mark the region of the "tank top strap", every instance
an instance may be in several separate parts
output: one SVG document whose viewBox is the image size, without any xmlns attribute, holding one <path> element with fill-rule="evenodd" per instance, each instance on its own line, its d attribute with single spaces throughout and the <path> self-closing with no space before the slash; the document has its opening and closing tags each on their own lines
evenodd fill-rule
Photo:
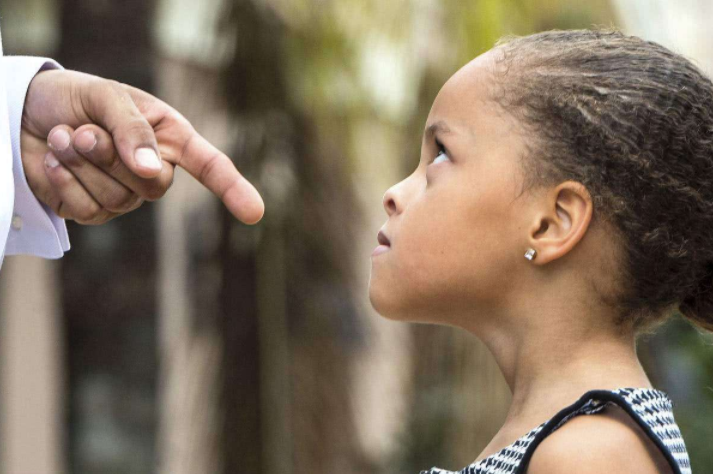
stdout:
<svg viewBox="0 0 713 474">
<path fill-rule="evenodd" d="M 535 450 L 544 439 L 575 416 L 597 414 L 607 406 L 613 404 L 618 406 L 633 419 L 660 450 L 675 474 L 691 474 L 690 463 L 685 444 L 673 416 L 671 401 L 665 393 L 656 389 L 642 388 L 623 388 L 615 390 L 594 390 L 587 392 L 574 403 L 563 409 L 541 426 L 524 453 L 514 474 L 524 474 Z"/>
<path fill-rule="evenodd" d="M 434 467 L 420 474 L 524 474 L 535 450 L 545 438 L 576 416 L 597 414 L 609 405 L 613 404 L 618 406 L 631 416 L 662 453 L 675 474 L 691 474 L 690 463 L 685 444 L 673 416 L 672 403 L 664 392 L 648 388 L 622 388 L 614 390 L 594 390 L 586 392 L 576 402 L 561 410 L 553 417 L 535 428 L 505 448 L 456 472 Z"/>
</svg>

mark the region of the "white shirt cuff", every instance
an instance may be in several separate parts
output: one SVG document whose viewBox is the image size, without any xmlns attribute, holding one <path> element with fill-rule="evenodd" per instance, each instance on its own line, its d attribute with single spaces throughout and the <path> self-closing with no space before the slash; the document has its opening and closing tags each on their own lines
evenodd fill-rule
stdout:
<svg viewBox="0 0 713 474">
<path fill-rule="evenodd" d="M 26 179 L 21 158 L 20 133 L 22 116 L 26 96 L 31 80 L 40 72 L 47 69 L 63 69 L 60 65 L 51 59 L 35 57 L 6 56 L 1 59 L 4 63 L 10 133 L 13 158 L 13 171 L 15 187 L 15 196 L 12 222 L 5 250 L 6 255 L 29 254 L 47 258 L 60 258 L 70 247 L 65 220 L 59 217 L 47 206 L 38 201 L 31 191 Z"/>
</svg>

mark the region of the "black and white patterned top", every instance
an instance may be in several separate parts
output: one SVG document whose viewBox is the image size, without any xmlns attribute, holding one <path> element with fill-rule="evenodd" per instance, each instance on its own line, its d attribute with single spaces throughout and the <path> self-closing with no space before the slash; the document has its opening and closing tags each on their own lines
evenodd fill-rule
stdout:
<svg viewBox="0 0 713 474">
<path fill-rule="evenodd" d="M 673 415 L 671 399 L 661 390 L 642 388 L 621 388 L 614 390 L 595 390 L 585 393 L 578 401 L 562 410 L 552 418 L 521 437 L 512 444 L 497 452 L 456 472 L 433 468 L 427 471 L 421 471 L 421 474 L 521 474 L 525 472 L 536 447 L 549 435 L 573 417 L 598 413 L 610 404 L 618 405 L 636 421 L 662 452 L 675 474 L 691 474 L 690 463 L 685 444 Z"/>
</svg>

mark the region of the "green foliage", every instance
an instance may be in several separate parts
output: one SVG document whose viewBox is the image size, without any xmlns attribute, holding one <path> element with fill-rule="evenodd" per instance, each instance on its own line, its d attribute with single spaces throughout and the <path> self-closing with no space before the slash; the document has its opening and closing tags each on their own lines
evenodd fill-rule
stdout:
<svg viewBox="0 0 713 474">
<path fill-rule="evenodd" d="M 658 329 L 655 334 L 646 338 L 640 342 L 639 349 L 643 363 L 655 386 L 667 392 L 672 398 L 674 405 L 674 415 L 686 442 L 691 460 L 693 472 L 703 474 L 713 472 L 713 451 L 710 446 L 713 435 L 713 334 L 700 332 L 679 316 Z"/>
</svg>

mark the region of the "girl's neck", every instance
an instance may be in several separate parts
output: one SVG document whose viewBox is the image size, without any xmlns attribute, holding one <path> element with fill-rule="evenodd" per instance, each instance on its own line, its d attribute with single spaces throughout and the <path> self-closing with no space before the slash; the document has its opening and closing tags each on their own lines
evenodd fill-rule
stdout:
<svg viewBox="0 0 713 474">
<path fill-rule="evenodd" d="M 521 435 L 555 415 L 558 411 L 574 402 L 589 389 L 613 389 L 623 387 L 650 387 L 651 384 L 637 358 L 634 335 L 615 326 L 608 330 L 570 326 L 558 331 L 551 327 L 541 328 L 528 328 L 518 335 L 508 334 L 507 338 L 503 337 L 482 338 L 492 352 L 510 387 L 512 394 L 512 400 L 502 432 L 512 431 Z"/>
</svg>

